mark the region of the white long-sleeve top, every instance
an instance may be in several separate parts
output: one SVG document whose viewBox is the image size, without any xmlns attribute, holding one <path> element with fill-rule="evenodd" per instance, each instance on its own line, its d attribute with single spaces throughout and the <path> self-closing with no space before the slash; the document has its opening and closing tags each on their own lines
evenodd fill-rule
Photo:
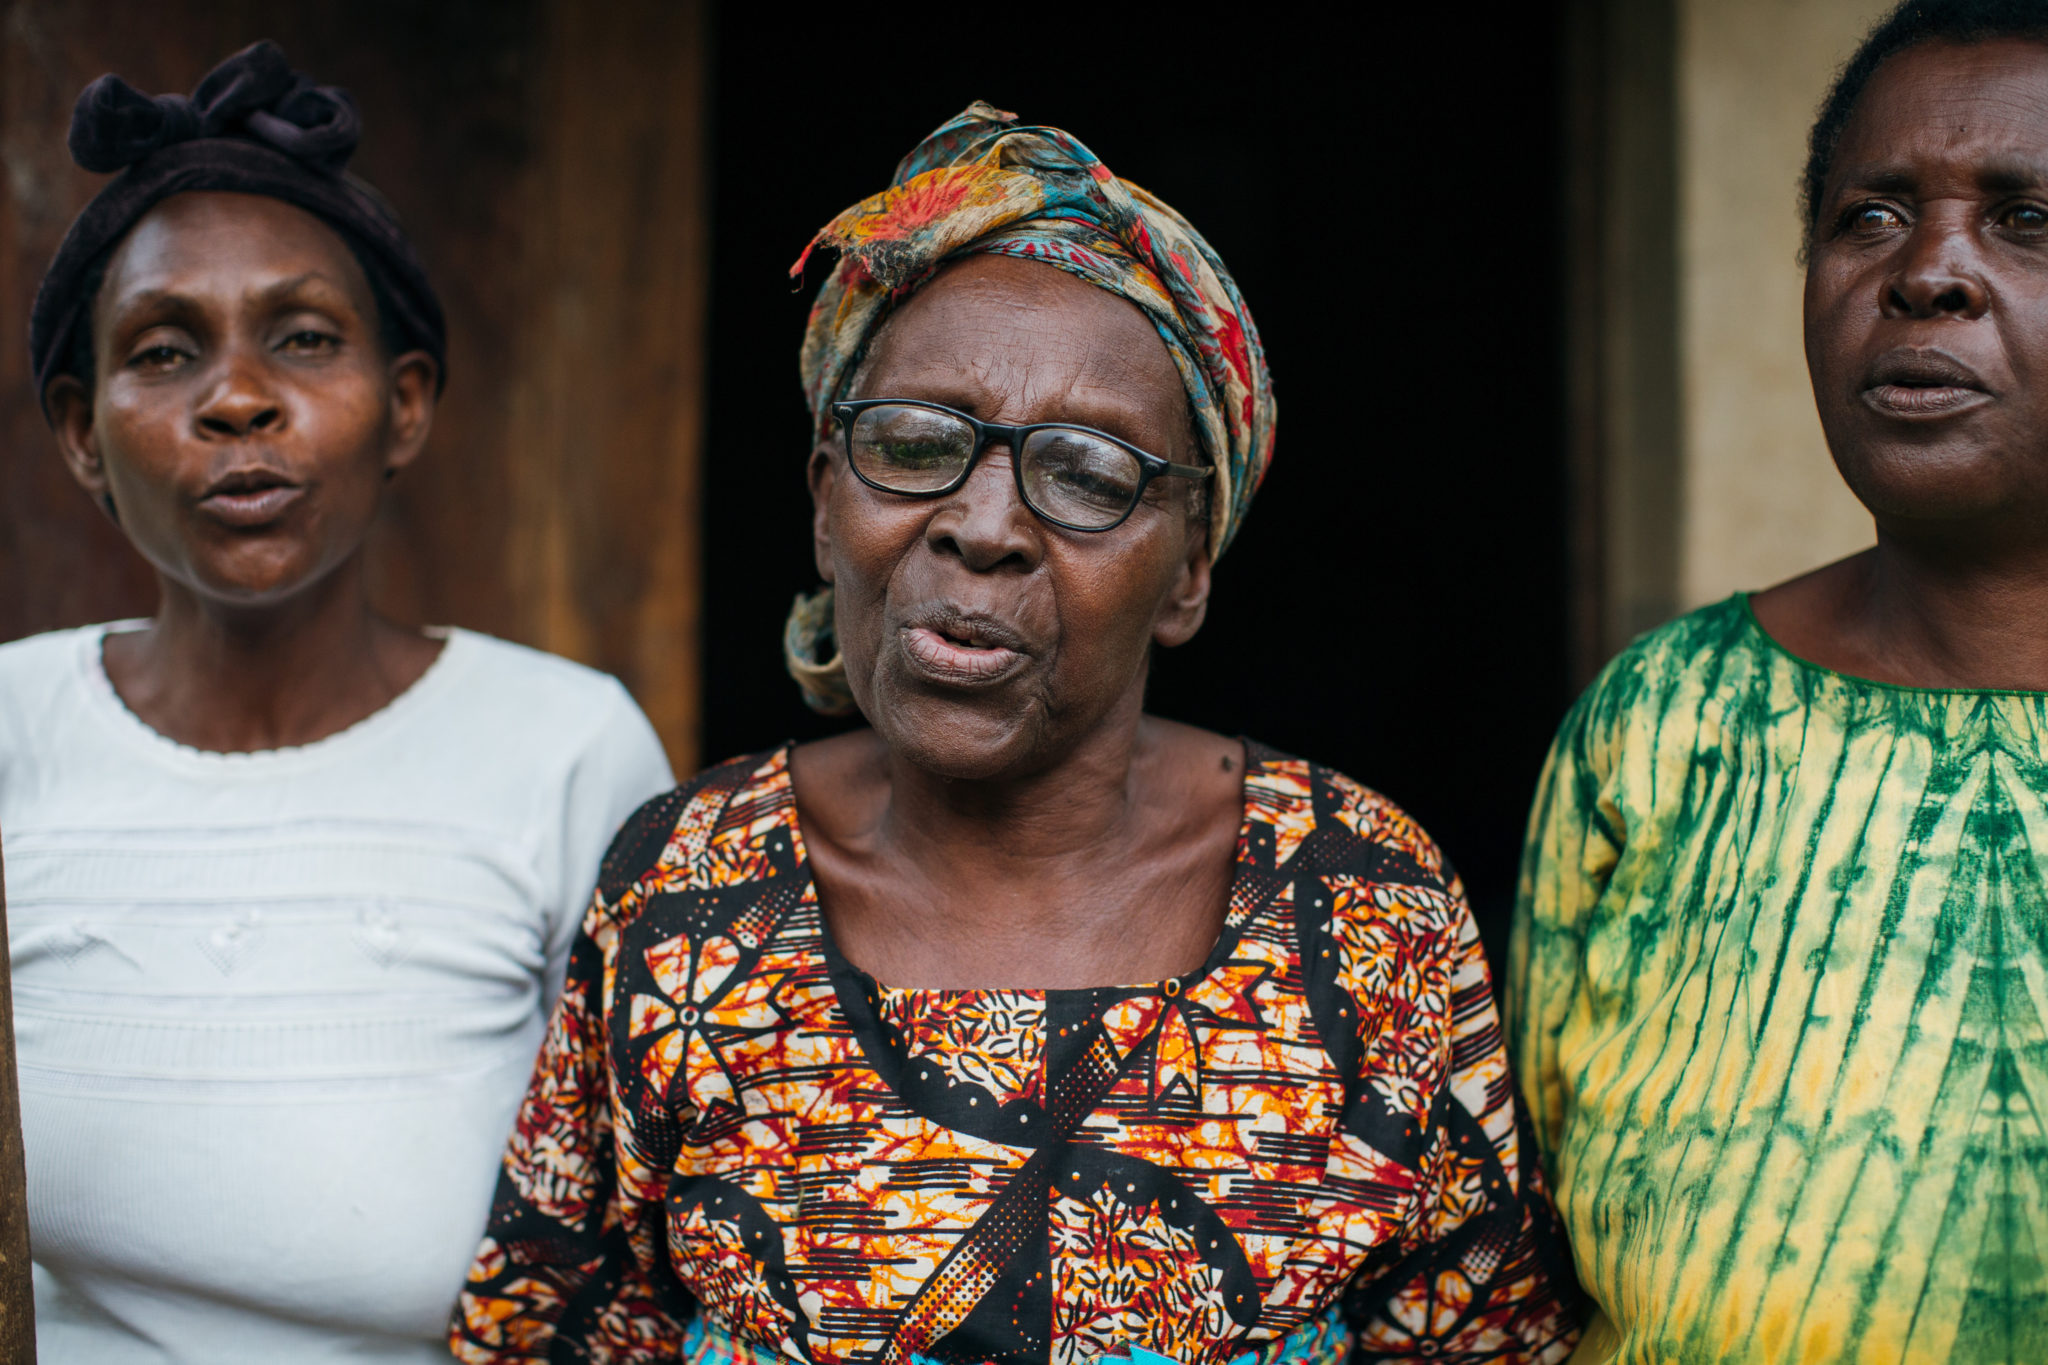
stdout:
<svg viewBox="0 0 2048 1365">
<path fill-rule="evenodd" d="M 653 729 L 616 680 L 561 659 L 458 629 L 408 692 L 349 730 L 302 748 L 233 755 L 194 751 L 153 732 L 122 704 L 103 671 L 101 641 L 113 625 L 59 632 L 0 647 L 0 805 L 41 1359 L 60 1362 L 444 1362 L 444 1324 L 486 1219 L 502 1151 L 605 846 L 628 813 L 673 782 Z"/>
</svg>

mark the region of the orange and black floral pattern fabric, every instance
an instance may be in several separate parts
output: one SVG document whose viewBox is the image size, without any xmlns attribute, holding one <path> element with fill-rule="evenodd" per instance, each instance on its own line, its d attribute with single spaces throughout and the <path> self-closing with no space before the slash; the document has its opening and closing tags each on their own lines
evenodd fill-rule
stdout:
<svg viewBox="0 0 2048 1365">
<path fill-rule="evenodd" d="M 1190 1365 L 1266 1358 L 1334 1312 L 1349 1331 L 1354 1359 L 1556 1361 L 1570 1354 L 1574 1289 L 1508 1071 L 1486 967 L 1460 888 L 1425 835 L 1395 806 L 1338 774 L 1249 745 L 1244 816 L 1224 934 L 1201 969 L 1163 983 L 1085 990 L 919 990 L 879 986 L 838 954 L 821 913 L 793 803 L 786 750 L 721 765 L 641 810 L 613 846 L 504 1165 L 491 1223 L 452 1324 L 451 1345 L 466 1362 L 676 1360 L 693 1315 L 743 1346 L 821 1365 L 929 1360 L 1083 1362 L 1149 1350 Z"/>
</svg>

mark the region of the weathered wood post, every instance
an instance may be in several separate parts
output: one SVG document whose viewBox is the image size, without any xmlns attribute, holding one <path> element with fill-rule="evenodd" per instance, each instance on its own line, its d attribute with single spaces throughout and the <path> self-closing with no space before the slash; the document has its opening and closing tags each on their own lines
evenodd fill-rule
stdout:
<svg viewBox="0 0 2048 1365">
<path fill-rule="evenodd" d="M 6 930 L 4 860 L 0 861 L 0 1365 L 33 1365 L 36 1355 L 24 1154 L 19 1099 Z"/>
</svg>

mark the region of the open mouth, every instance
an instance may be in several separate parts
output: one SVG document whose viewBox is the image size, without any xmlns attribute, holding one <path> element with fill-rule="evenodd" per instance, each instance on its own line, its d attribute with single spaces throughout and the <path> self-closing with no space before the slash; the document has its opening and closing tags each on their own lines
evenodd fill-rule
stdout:
<svg viewBox="0 0 2048 1365">
<path fill-rule="evenodd" d="M 931 681 L 960 685 L 987 684 L 1003 679 L 1029 657 L 1019 636 L 1008 627 L 989 618 L 946 611 L 927 613 L 901 631 L 904 649 L 915 670 Z"/>
<path fill-rule="evenodd" d="M 275 470 L 261 466 L 232 471 L 218 479 L 202 493 L 198 507 L 216 520 L 244 529 L 268 525 L 283 516 L 304 494 L 304 487 Z"/>
<path fill-rule="evenodd" d="M 1982 379 L 1971 368 L 1942 351 L 1899 348 L 1881 357 L 1871 370 L 1861 395 L 1867 405 L 1886 415 L 1911 418 L 1943 416 L 1988 401 L 1991 396 Z"/>
</svg>

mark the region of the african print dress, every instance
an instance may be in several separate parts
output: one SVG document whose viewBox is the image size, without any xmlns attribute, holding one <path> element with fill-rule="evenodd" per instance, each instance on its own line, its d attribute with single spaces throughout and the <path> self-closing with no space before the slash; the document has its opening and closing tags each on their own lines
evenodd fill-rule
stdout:
<svg viewBox="0 0 2048 1365">
<path fill-rule="evenodd" d="M 839 956 L 821 913 L 792 799 L 787 750 L 719 766 L 642 810 L 614 845 L 504 1165 L 492 1220 L 451 1329 L 454 1352 L 465 1361 L 1084 1362 L 1158 1354 L 1186 1365 L 1381 1359 L 1561 1361 L 1574 1338 L 1568 1272 L 1509 1076 L 1486 968 L 1460 889 L 1428 839 L 1391 803 L 1333 773 L 1250 746 L 1244 813 L 1225 930 L 1205 965 L 1183 977 L 1139 986 L 1081 990 L 925 990 L 882 987 Z"/>
<path fill-rule="evenodd" d="M 2048 1342 L 2048 694 L 1911 689 L 1850 678 L 1800 660 L 1774 644 L 1738 596 L 1646 635 L 1610 665 L 1562 726 L 1533 814 L 1512 962 L 1516 1054 L 1585 1283 L 1600 1308 L 1581 1352 L 1586 1361 L 1769 1365 L 1783 1361 L 2043 1365 Z"/>
</svg>

